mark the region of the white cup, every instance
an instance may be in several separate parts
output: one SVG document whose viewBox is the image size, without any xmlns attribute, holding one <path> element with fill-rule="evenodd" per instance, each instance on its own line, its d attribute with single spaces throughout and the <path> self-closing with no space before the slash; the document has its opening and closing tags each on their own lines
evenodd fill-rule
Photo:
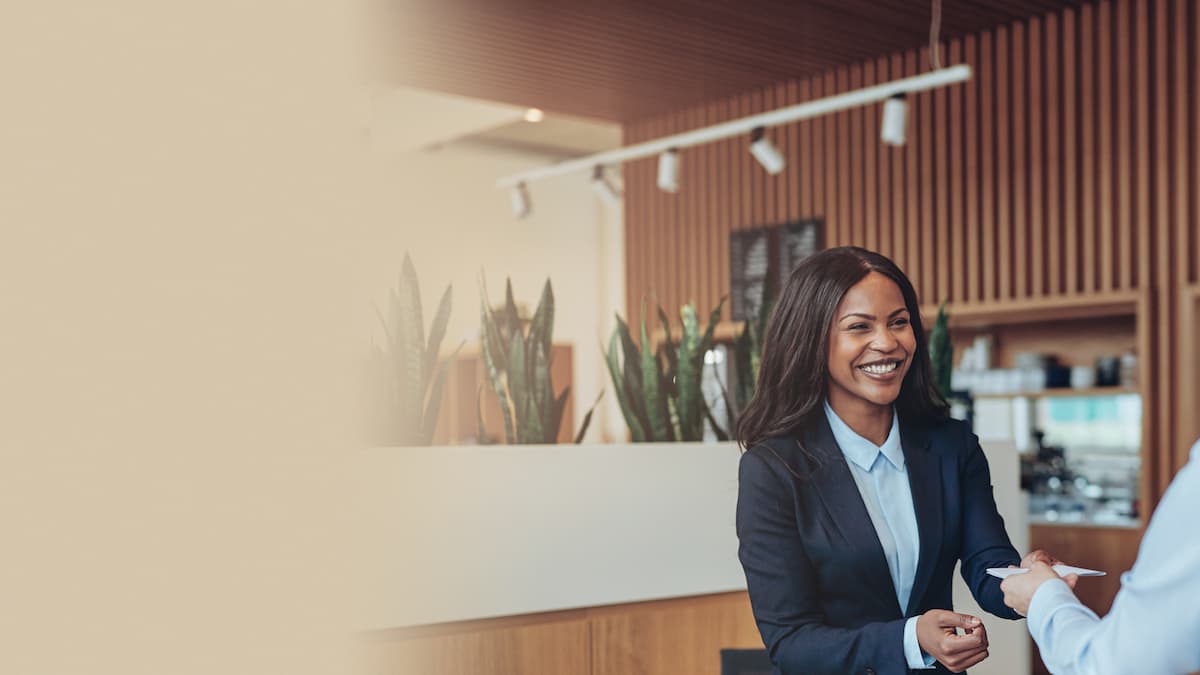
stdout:
<svg viewBox="0 0 1200 675">
<path fill-rule="evenodd" d="M 1095 370 L 1090 366 L 1076 366 L 1071 369 L 1070 382 L 1072 388 L 1077 389 L 1084 389 L 1093 387 L 1095 383 Z"/>
</svg>

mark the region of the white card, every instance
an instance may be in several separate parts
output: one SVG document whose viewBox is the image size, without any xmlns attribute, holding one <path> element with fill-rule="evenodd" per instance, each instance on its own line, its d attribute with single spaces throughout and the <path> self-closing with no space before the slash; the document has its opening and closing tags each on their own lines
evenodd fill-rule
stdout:
<svg viewBox="0 0 1200 675">
<path fill-rule="evenodd" d="M 1066 576 L 1070 574 L 1075 574 L 1081 577 L 1085 577 L 1105 576 L 1106 572 L 1060 564 L 1051 567 L 1059 576 Z M 989 568 L 986 570 L 989 575 L 1002 579 L 1012 575 L 1025 573 L 1029 571 L 1027 568 Z"/>
</svg>

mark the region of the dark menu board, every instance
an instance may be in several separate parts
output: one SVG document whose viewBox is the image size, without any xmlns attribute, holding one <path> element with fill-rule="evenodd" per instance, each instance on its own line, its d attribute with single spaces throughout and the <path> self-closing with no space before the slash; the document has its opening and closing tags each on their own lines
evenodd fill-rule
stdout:
<svg viewBox="0 0 1200 675">
<path fill-rule="evenodd" d="M 786 224 L 779 227 L 779 242 L 776 248 L 778 253 L 779 285 L 775 290 L 779 290 L 790 274 L 803 259 L 823 249 L 823 232 L 822 221 L 818 219 L 808 219 Z"/>
<path fill-rule="evenodd" d="M 775 282 L 769 276 L 771 272 L 771 260 L 770 231 L 766 227 L 730 232 L 730 271 L 731 287 L 730 306 L 732 320 L 744 320 L 750 316 L 754 316 L 763 296 L 764 285 Z"/>
<path fill-rule="evenodd" d="M 730 292 L 731 318 L 736 321 L 745 320 L 756 315 L 763 297 L 764 288 L 770 287 L 773 296 L 777 297 L 783 282 L 802 259 L 820 250 L 823 245 L 823 222 L 819 219 L 808 219 L 770 227 L 761 227 L 730 232 Z"/>
</svg>

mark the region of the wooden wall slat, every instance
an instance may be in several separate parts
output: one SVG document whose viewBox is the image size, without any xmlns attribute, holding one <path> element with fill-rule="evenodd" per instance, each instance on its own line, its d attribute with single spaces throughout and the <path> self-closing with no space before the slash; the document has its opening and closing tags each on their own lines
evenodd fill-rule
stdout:
<svg viewBox="0 0 1200 675">
<path fill-rule="evenodd" d="M 820 118 L 823 128 L 824 147 L 825 153 L 824 169 L 826 229 L 827 242 L 829 246 L 838 246 L 847 244 L 841 233 L 839 220 L 841 216 L 838 192 L 838 148 L 840 141 L 838 134 L 838 115 L 825 115 Z M 830 96 L 838 91 L 835 72 L 829 72 L 823 76 L 823 96 Z"/>
<path fill-rule="evenodd" d="M 1148 72 L 1150 65 L 1149 21 L 1145 6 L 1140 3 L 1136 16 L 1130 18 L 1136 44 L 1134 52 L 1135 84 L 1133 90 L 1134 96 L 1127 97 L 1136 101 L 1133 114 L 1134 129 L 1131 143 L 1141 144 L 1130 149 L 1136 158 L 1134 176 L 1129 181 L 1134 187 L 1132 197 L 1134 222 L 1137 229 L 1138 271 L 1139 281 L 1152 281 L 1152 270 L 1150 262 L 1152 254 L 1152 222 L 1150 189 L 1151 173 L 1150 169 L 1151 155 L 1151 127 L 1153 123 L 1149 106 L 1150 100 L 1151 83 Z"/>
<path fill-rule="evenodd" d="M 936 211 L 934 202 L 933 125 L 932 91 L 920 93 L 913 102 L 919 128 L 916 138 L 907 142 L 919 153 L 920 213 L 921 224 L 920 289 L 919 296 L 923 303 L 936 302 L 935 274 L 939 265 L 934 255 L 937 238 L 935 227 Z M 928 63 L 928 49 L 922 50 L 921 63 Z"/>
<path fill-rule="evenodd" d="M 878 147 L 877 163 L 878 175 L 878 193 L 879 225 L 878 250 L 881 254 L 891 257 L 893 253 L 893 232 L 896 228 L 895 214 L 892 203 L 892 163 L 890 146 L 880 143 Z M 877 78 L 881 81 L 891 80 L 890 60 L 887 56 L 877 60 L 876 70 Z M 879 138 L 879 128 L 873 132 L 875 139 Z"/>
<path fill-rule="evenodd" d="M 860 107 L 850 110 L 846 119 L 847 125 L 845 132 L 848 137 L 848 154 L 845 158 L 846 162 L 845 174 L 847 178 L 848 187 L 846 194 L 850 227 L 850 240 L 854 245 L 861 246 L 865 245 L 864 182 L 863 171 L 865 159 L 863 132 L 864 110 Z M 863 68 L 860 64 L 848 68 L 848 90 L 857 90 L 863 87 Z"/>
<path fill-rule="evenodd" d="M 906 218 L 908 238 L 905 248 L 907 256 L 902 267 L 914 284 L 920 297 L 925 297 L 920 274 L 921 260 L 921 233 L 924 223 L 920 200 L 921 180 L 919 158 L 919 147 L 916 135 L 920 125 L 911 112 L 916 106 L 916 100 L 910 100 L 910 111 L 906 144 L 901 151 L 905 159 Z M 904 63 L 904 76 L 910 76 L 918 73 L 918 53 L 914 50 L 906 53 Z"/>
<path fill-rule="evenodd" d="M 1062 292 L 1072 294 L 1079 291 L 1081 273 L 1078 242 L 1078 220 L 1079 208 L 1078 193 L 1080 160 L 1079 145 L 1079 132 L 1085 120 L 1077 115 L 1078 85 L 1079 87 L 1076 29 L 1079 18 L 1075 11 L 1068 10 L 1063 13 L 1061 50 L 1062 68 L 1062 110 L 1061 119 L 1063 207 L 1062 212 L 1063 239 L 1061 256 L 1053 259 L 1065 261 Z"/>
<path fill-rule="evenodd" d="M 953 239 L 953 246 L 951 258 L 952 274 L 952 287 L 950 295 L 951 302 L 963 302 L 966 298 L 966 270 L 969 264 L 967 249 L 968 228 L 964 208 L 964 180 L 963 97 L 964 88 L 952 88 L 947 94 L 949 101 L 948 115 L 950 184 L 949 188 L 950 206 L 949 220 Z M 948 53 L 950 63 L 962 63 L 962 41 L 957 39 L 950 43 Z"/>
<path fill-rule="evenodd" d="M 1151 219 L 1156 248 L 1156 313 L 1168 326 L 1178 292 L 1173 286 L 1174 258 L 1171 251 L 1171 219 L 1170 203 L 1171 137 L 1169 85 L 1170 79 L 1168 12 L 1167 0 L 1152 0 L 1153 16 L 1148 18 L 1150 2 L 1139 3 L 1136 14 L 1135 31 L 1139 45 L 1147 36 L 1152 46 L 1153 149 L 1150 163 L 1153 173 L 1153 208 Z M 1176 406 L 1180 403 L 1172 394 L 1175 363 L 1169 355 L 1173 354 L 1176 330 L 1156 330 L 1155 379 L 1158 404 L 1155 408 L 1160 434 L 1173 429 Z M 1155 498 L 1161 496 L 1174 472 L 1173 458 L 1158 456 L 1154 468 Z M 1194 349 L 1194 341 L 1188 340 L 1187 349 Z M 1194 411 L 1194 401 L 1189 405 Z"/>
<path fill-rule="evenodd" d="M 1188 0 L 1172 0 L 1170 4 L 1171 48 L 1171 133 L 1173 138 L 1170 192 L 1173 207 L 1171 216 L 1175 229 L 1173 235 L 1175 259 L 1172 287 L 1181 290 L 1191 283 L 1188 257 L 1190 224 L 1194 196 L 1189 193 L 1188 172 L 1195 141 L 1193 128 L 1189 127 L 1189 87 L 1191 74 L 1188 67 L 1191 44 L 1189 37 L 1189 6 L 1194 7 Z M 1180 391 L 1186 395 L 1171 396 L 1175 400 L 1176 438 L 1176 454 L 1171 470 L 1172 475 L 1187 462 L 1186 449 L 1195 438 L 1189 438 L 1192 432 L 1190 423 L 1183 420 L 1183 403 L 1194 400 L 1186 394 L 1194 394 L 1194 383 L 1190 382 Z M 1184 319 L 1189 313 L 1182 311 L 1176 334 L 1176 348 L 1191 350 L 1181 337 L 1191 332 Z M 1183 295 L 1181 302 L 1194 304 L 1193 300 Z M 1190 363 L 1194 357 L 1189 356 L 1183 363 Z M 1183 379 L 1189 377 L 1188 371 L 1184 370 Z"/>
<path fill-rule="evenodd" d="M 1039 70 L 1042 74 L 1041 102 L 1031 101 L 1031 110 L 1038 106 L 1043 107 L 1042 126 L 1044 133 L 1040 141 L 1030 141 L 1044 150 L 1046 164 L 1043 181 L 1031 195 L 1031 202 L 1035 210 L 1034 227 L 1042 227 L 1046 250 L 1040 261 L 1044 275 L 1042 288 L 1034 287 L 1034 296 L 1059 295 L 1063 292 L 1064 258 L 1061 253 L 1066 196 L 1062 184 L 1064 155 L 1059 122 L 1063 112 L 1063 97 L 1059 84 L 1066 79 L 1061 77 L 1059 51 L 1063 41 L 1058 16 L 1052 14 L 1046 17 L 1038 50 L 1043 63 Z M 1031 162 L 1037 156 L 1031 153 Z M 1075 123 L 1073 118 L 1071 123 L 1072 129 Z"/>
<path fill-rule="evenodd" d="M 1097 52 L 1098 58 L 1097 78 L 1098 90 L 1098 152 L 1099 186 L 1097 195 L 1100 206 L 1099 218 L 1100 230 L 1098 234 L 1099 278 L 1099 290 L 1108 291 L 1115 288 L 1113 257 L 1114 229 L 1114 199 L 1115 191 L 1113 166 L 1114 162 L 1113 134 L 1113 68 L 1112 25 L 1113 5 L 1109 3 L 1098 4 Z"/>
<path fill-rule="evenodd" d="M 1134 149 L 1131 145 L 1134 97 L 1120 95 L 1115 97 L 1116 115 L 1116 172 L 1114 193 L 1116 198 L 1116 241 L 1114 245 L 1117 261 L 1117 286 L 1122 289 L 1133 288 L 1133 262 L 1135 258 L 1136 246 L 1133 236 L 1133 211 L 1132 198 Z M 1116 92 L 1127 92 L 1132 90 L 1131 62 L 1132 62 L 1130 31 L 1117 29 L 1116 34 Z M 1120 0 L 1116 5 L 1116 21 L 1118 25 L 1126 24 L 1133 19 L 1129 0 Z M 1139 81 L 1145 79 L 1144 72 L 1139 71 L 1137 77 Z M 1142 45 L 1139 41 L 1139 54 Z"/>
<path fill-rule="evenodd" d="M 1028 54 L 1027 73 L 1027 104 L 1017 114 L 1028 119 L 1028 221 L 1030 229 L 1028 251 L 1030 275 L 1029 294 L 1035 297 L 1043 297 L 1047 294 L 1045 253 L 1048 247 L 1044 224 L 1044 214 L 1047 209 L 1046 194 L 1053 195 L 1052 199 L 1056 205 L 1061 196 L 1055 191 L 1043 192 L 1044 180 L 1054 173 L 1054 164 L 1057 159 L 1044 156 L 1046 141 L 1042 132 L 1046 116 L 1058 114 L 1046 102 L 1042 86 L 1044 70 L 1042 22 L 1035 17 L 1028 24 L 1028 44 L 1025 50 Z M 1016 166 L 1024 166 L 1024 161 L 1017 160 Z"/>
<path fill-rule="evenodd" d="M 997 127 L 994 103 L 996 92 L 995 68 L 996 64 L 992 33 L 984 32 L 980 37 L 979 127 L 981 138 L 980 154 L 982 171 L 981 200 L 982 243 L 981 247 L 983 278 L 983 301 L 996 300 L 996 258 L 999 253 L 995 234 L 996 202 L 997 185 L 995 168 L 997 155 L 995 139 Z"/>
<path fill-rule="evenodd" d="M 1010 217 L 999 220 L 999 230 L 1011 237 L 1013 254 L 1012 283 L 1001 282 L 1002 288 L 1011 289 L 1008 297 L 1025 298 L 1029 294 L 1029 224 L 1026 196 L 1026 181 L 1032 168 L 1026 164 L 1027 122 L 1025 107 L 1028 76 L 1025 72 L 1025 25 L 1016 23 L 1012 28 L 1009 44 L 1010 67 L 1009 71 L 1008 102 L 1003 104 L 1009 108 L 1009 143 L 1011 148 L 1009 169 L 1011 198 L 999 200 L 1001 204 L 1008 203 L 1012 205 Z"/>
<path fill-rule="evenodd" d="M 836 171 L 838 208 L 838 228 L 840 245 L 852 245 L 858 243 L 854 238 L 852 223 L 853 215 L 851 208 L 851 142 L 851 111 L 843 111 L 836 114 L 837 141 L 834 149 L 837 159 Z M 850 73 L 849 68 L 839 68 L 836 77 L 836 91 L 840 93 L 849 90 Z"/>
<path fill-rule="evenodd" d="M 928 134 L 933 145 L 933 175 L 929 179 L 933 187 L 935 203 L 936 255 L 933 266 L 936 274 L 936 284 L 933 297 L 924 298 L 927 303 L 939 303 L 949 300 L 951 295 L 952 251 L 952 234 L 949 222 L 949 133 L 951 124 L 948 118 L 948 92 L 944 87 L 932 92 L 932 126 L 937 132 Z M 940 48 L 943 55 L 948 55 L 947 47 L 943 44 Z"/>
<path fill-rule="evenodd" d="M 879 250 L 878 178 L 877 163 L 879 145 L 878 139 L 879 129 L 879 106 L 872 105 L 864 108 L 860 134 L 864 154 L 863 167 L 864 202 L 863 207 L 864 234 L 863 245 L 870 250 Z M 869 61 L 863 65 L 863 87 L 878 83 L 875 61 Z"/>
<path fill-rule="evenodd" d="M 1003 25 L 996 29 L 993 42 L 994 56 L 994 88 L 993 103 L 995 114 L 993 127 L 995 186 L 994 206 L 995 218 L 992 229 L 998 259 L 995 270 L 997 278 L 992 297 L 1008 299 L 1014 290 L 1012 243 L 1014 228 L 1008 226 L 1013 222 L 1013 199 L 1010 158 L 1012 137 L 1010 108 L 1012 97 L 1009 75 L 1009 50 L 1010 30 Z"/>
<path fill-rule="evenodd" d="M 981 299 L 982 260 L 981 223 L 981 193 L 982 163 L 979 157 L 981 143 L 979 99 L 979 76 L 975 76 L 966 85 L 963 91 L 965 130 L 964 142 L 965 156 L 965 224 L 967 232 L 967 254 L 965 262 L 967 278 L 967 302 L 975 302 Z M 977 38 L 972 35 L 964 39 L 964 61 L 970 64 L 976 74 L 981 72 Z"/>
<path fill-rule="evenodd" d="M 907 262 L 907 234 L 908 228 L 905 183 L 905 157 L 904 148 L 888 146 L 887 153 L 891 160 L 891 211 L 893 260 L 903 269 Z M 896 79 L 904 75 L 904 58 L 902 54 L 892 55 L 890 66 L 890 78 Z M 911 118 L 908 122 L 908 129 L 912 128 Z"/>
<path fill-rule="evenodd" d="M 1080 138 L 1081 209 L 1080 240 L 1077 256 L 1082 262 L 1082 278 L 1079 291 L 1087 293 L 1097 291 L 1097 275 L 1098 263 L 1095 243 L 1098 230 L 1097 188 L 1098 164 L 1096 129 L 1097 109 L 1096 57 L 1095 42 L 1095 13 L 1093 4 L 1086 4 L 1081 8 L 1078 32 L 1080 47 L 1079 57 L 1080 75 L 1080 104 L 1078 110 L 1081 131 Z"/>
</svg>

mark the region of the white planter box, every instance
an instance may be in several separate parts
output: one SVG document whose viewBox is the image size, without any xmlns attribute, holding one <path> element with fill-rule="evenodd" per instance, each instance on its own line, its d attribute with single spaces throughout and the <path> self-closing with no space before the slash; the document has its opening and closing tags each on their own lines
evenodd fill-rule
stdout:
<svg viewBox="0 0 1200 675">
<path fill-rule="evenodd" d="M 362 568 L 355 576 L 360 592 L 360 628 L 380 629 L 740 590 L 745 588 L 734 527 L 739 452 L 734 444 L 642 444 L 380 448 L 364 451 L 358 458 L 357 520 L 362 550 L 354 559 Z"/>
</svg>

